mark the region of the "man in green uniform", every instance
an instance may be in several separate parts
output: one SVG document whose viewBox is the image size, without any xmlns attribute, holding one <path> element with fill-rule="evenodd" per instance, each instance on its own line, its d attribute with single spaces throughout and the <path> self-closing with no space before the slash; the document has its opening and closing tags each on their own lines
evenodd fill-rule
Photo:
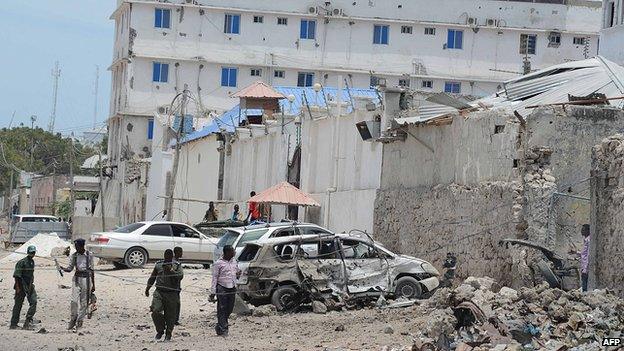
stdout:
<svg viewBox="0 0 624 351">
<path fill-rule="evenodd" d="M 144 294 L 149 297 L 149 290 L 156 282 L 156 288 L 154 292 L 151 307 L 152 317 L 157 333 L 154 339 L 159 340 L 165 333 L 165 341 L 170 341 L 176 317 L 179 298 L 177 291 L 179 282 L 183 278 L 183 273 L 181 264 L 173 260 L 174 256 L 172 249 L 166 249 L 164 255 L 164 260 L 157 262 L 148 281 L 147 286 Z"/>
<path fill-rule="evenodd" d="M 179 325 L 181 305 L 180 300 L 181 286 L 181 282 L 182 278 L 181 277 L 178 281 L 177 288 L 176 286 L 178 298 L 177 303 L 177 309 L 175 321 L 175 325 Z M 183 248 L 178 246 L 177 246 L 173 248 L 174 254 L 174 260 L 180 264 L 183 256 Z"/>
<path fill-rule="evenodd" d="M 16 263 L 15 270 L 13 276 L 15 280 L 14 288 L 15 290 L 14 304 L 12 316 L 10 324 L 10 329 L 17 329 L 23 303 L 25 298 L 27 298 L 29 304 L 29 308 L 27 312 L 25 321 L 23 325 L 23 329 L 32 329 L 33 318 L 36 311 L 37 299 L 34 283 L 34 270 L 35 264 L 33 259 L 36 252 L 36 247 L 31 245 L 27 249 L 27 256 Z"/>
</svg>

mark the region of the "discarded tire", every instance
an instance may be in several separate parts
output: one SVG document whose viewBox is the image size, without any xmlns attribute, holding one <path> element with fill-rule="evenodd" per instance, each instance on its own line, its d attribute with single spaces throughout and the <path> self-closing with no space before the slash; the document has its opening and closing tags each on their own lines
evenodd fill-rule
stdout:
<svg viewBox="0 0 624 351">
<path fill-rule="evenodd" d="M 124 260 L 125 265 L 130 268 L 140 268 L 144 266 L 147 262 L 148 258 L 147 252 L 143 249 L 139 247 L 135 247 L 128 250 L 125 255 Z"/>
<path fill-rule="evenodd" d="M 552 288 L 561 288 L 561 280 L 555 275 L 550 266 L 546 261 L 541 261 L 537 263 L 537 266 L 541 274 L 545 280 L 549 285 Z"/>
<path fill-rule="evenodd" d="M 274 292 L 271 297 L 271 303 L 275 306 L 278 311 L 284 311 L 292 308 L 296 305 L 297 301 L 297 297 L 298 293 L 296 289 L 290 286 L 279 286 Z"/>
<path fill-rule="evenodd" d="M 410 276 L 406 276 L 398 279 L 395 291 L 395 297 L 397 298 L 404 297 L 410 299 L 416 299 L 422 297 L 422 288 L 420 283 L 414 278 Z"/>
</svg>

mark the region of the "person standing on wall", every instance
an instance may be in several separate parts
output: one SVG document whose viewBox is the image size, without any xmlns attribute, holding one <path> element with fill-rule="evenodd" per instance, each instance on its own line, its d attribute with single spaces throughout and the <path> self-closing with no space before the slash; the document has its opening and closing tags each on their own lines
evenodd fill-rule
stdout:
<svg viewBox="0 0 624 351">
<path fill-rule="evenodd" d="M 75 326 L 77 330 L 82 327 L 84 318 L 87 314 L 87 309 L 90 303 L 89 300 L 90 296 L 95 290 L 94 268 L 93 257 L 91 253 L 85 249 L 85 239 L 76 239 L 74 243 L 76 251 L 70 257 L 69 265 L 65 268 L 61 267 L 62 271 L 69 272 L 75 270 L 73 281 L 70 307 L 71 311 L 70 321 L 68 326 L 68 330 L 72 330 Z"/>
<path fill-rule="evenodd" d="M 588 278 L 589 258 L 590 236 L 590 224 L 584 224 L 581 229 L 581 233 L 583 237 L 583 247 L 581 253 L 581 287 L 583 292 L 586 292 L 588 289 Z"/>
<path fill-rule="evenodd" d="M 237 204 L 234 205 L 234 210 L 230 219 L 232 220 L 230 221 L 240 221 L 240 212 L 239 205 Z"/>
<path fill-rule="evenodd" d="M 210 201 L 212 202 L 209 202 L 209 207 L 205 214 L 204 218 L 204 222 L 213 222 L 218 220 L 217 212 L 214 206 L 214 202 Z"/>
<path fill-rule="evenodd" d="M 248 214 L 246 220 L 247 220 L 251 223 L 261 218 L 260 210 L 257 202 L 249 202 L 248 205 Z M 250 194 L 250 198 L 254 197 L 257 193 L 255 191 L 251 191 Z"/>
<path fill-rule="evenodd" d="M 209 299 L 211 302 L 217 301 L 217 324 L 215 327 L 216 334 L 222 336 L 227 336 L 229 331 L 229 326 L 228 319 L 233 310 L 236 296 L 236 280 L 240 277 L 241 273 L 235 258 L 235 249 L 230 245 L 226 245 L 223 249 L 223 256 L 213 264 L 212 275 L 211 293 Z"/>
<path fill-rule="evenodd" d="M 29 304 L 29 308 L 27 312 L 25 321 L 23 325 L 23 329 L 32 329 L 33 317 L 36 312 L 37 300 L 37 296 L 34 284 L 34 272 L 35 264 L 33 259 L 36 253 L 36 247 L 31 245 L 27 249 L 27 256 L 23 258 L 16 263 L 13 276 L 15 280 L 14 287 L 15 292 L 14 301 L 14 305 L 12 313 L 12 317 L 10 323 L 10 329 L 17 329 L 23 303 L 25 298 L 27 298 Z"/>
</svg>

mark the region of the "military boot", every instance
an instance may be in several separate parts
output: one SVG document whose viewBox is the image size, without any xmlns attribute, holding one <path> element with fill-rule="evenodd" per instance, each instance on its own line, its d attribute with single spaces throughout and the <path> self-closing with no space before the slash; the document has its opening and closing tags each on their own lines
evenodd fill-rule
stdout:
<svg viewBox="0 0 624 351">
<path fill-rule="evenodd" d="M 26 319 L 23 325 L 22 329 L 25 330 L 30 330 L 34 329 L 33 324 L 31 319 Z"/>
</svg>

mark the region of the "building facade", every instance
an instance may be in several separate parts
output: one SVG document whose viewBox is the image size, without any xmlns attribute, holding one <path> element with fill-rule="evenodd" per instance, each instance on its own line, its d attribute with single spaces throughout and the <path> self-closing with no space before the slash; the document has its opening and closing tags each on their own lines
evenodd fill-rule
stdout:
<svg viewBox="0 0 624 351">
<path fill-rule="evenodd" d="M 600 55 L 604 56 L 609 59 L 621 65 L 624 65 L 624 0 L 603 0 L 603 12 L 602 29 L 600 35 Z"/>
<path fill-rule="evenodd" d="M 273 86 L 311 86 L 316 83 L 335 86 L 338 77 L 342 76 L 350 88 L 366 88 L 377 85 L 408 86 L 415 89 L 483 96 L 497 91 L 503 81 L 514 78 L 526 71 L 542 68 L 569 60 L 576 60 L 595 55 L 598 50 L 598 36 L 602 16 L 600 2 L 579 0 L 536 0 L 532 1 L 462 0 L 427 1 L 374 0 L 364 1 L 340 0 L 328 1 L 170 0 L 118 0 L 118 7 L 111 17 L 115 22 L 115 41 L 113 50 L 108 152 L 115 179 L 124 179 L 124 162 L 134 157 L 149 159 L 154 135 L 154 115 L 171 113 L 172 100 L 187 86 L 193 97 L 187 112 L 199 117 L 229 109 L 237 102 L 230 95 L 259 79 Z"/>
</svg>

